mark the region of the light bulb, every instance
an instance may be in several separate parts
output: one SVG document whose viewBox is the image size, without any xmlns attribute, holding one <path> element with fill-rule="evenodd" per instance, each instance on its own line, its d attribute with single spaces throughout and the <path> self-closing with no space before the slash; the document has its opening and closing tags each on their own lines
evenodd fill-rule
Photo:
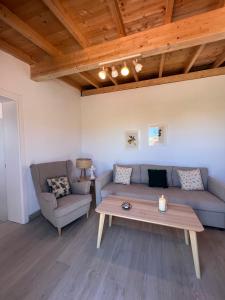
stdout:
<svg viewBox="0 0 225 300">
<path fill-rule="evenodd" d="M 105 72 L 104 67 L 98 74 L 99 78 L 103 80 L 107 79 L 106 78 L 106 70 Z"/>
<path fill-rule="evenodd" d="M 142 70 L 143 66 L 142 64 L 138 63 L 135 65 L 135 68 L 136 72 L 140 72 Z"/>
<path fill-rule="evenodd" d="M 142 64 L 137 62 L 137 60 L 132 62 L 134 63 L 136 72 L 138 73 L 142 70 L 143 66 Z"/>
<path fill-rule="evenodd" d="M 119 75 L 117 70 L 114 65 L 112 68 L 111 74 L 113 78 L 119 77 L 117 76 Z"/>
<path fill-rule="evenodd" d="M 124 65 L 121 70 L 121 75 L 123 76 L 127 76 L 129 74 L 129 70 L 125 62 Z"/>
</svg>

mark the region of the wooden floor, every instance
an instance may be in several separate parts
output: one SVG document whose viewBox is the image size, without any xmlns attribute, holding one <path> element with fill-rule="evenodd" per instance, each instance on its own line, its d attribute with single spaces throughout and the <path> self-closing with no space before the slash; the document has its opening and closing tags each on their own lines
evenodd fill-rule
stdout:
<svg viewBox="0 0 225 300">
<path fill-rule="evenodd" d="M 225 232 L 213 229 L 207 229 L 199 235 L 199 245 L 202 276 L 201 280 L 196 279 L 190 247 L 185 245 L 184 238 L 182 231 L 127 220 L 115 219 L 111 228 L 105 227 L 101 248 L 97 251 L 96 244 L 98 217 L 93 211 L 88 220 L 84 217 L 65 228 L 60 239 L 55 229 L 40 216 L 27 225 L 20 225 L 8 222 L 0 224 L 0 300 L 34 300 L 38 299 L 65 300 L 79 299 L 114 300 L 120 299 L 135 300 L 153 300 L 158 299 L 175 300 L 208 299 L 219 300 L 225 299 Z"/>
</svg>

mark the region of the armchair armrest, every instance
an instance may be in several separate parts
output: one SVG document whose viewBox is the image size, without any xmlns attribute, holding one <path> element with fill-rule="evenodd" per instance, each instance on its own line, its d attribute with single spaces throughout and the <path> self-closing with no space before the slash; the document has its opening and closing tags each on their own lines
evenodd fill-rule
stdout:
<svg viewBox="0 0 225 300">
<path fill-rule="evenodd" d="M 113 181 L 113 172 L 112 170 L 104 172 L 102 175 L 101 175 L 96 178 L 95 185 L 96 200 L 96 204 L 98 204 L 100 203 L 102 199 L 101 198 L 101 191 L 104 186 Z"/>
<path fill-rule="evenodd" d="M 90 189 L 91 181 L 83 181 L 79 182 L 72 182 L 70 183 L 72 191 L 72 194 L 76 194 L 85 195 L 90 193 Z"/>
<path fill-rule="evenodd" d="M 38 195 L 41 211 L 45 218 L 49 220 L 54 226 L 57 226 L 55 219 L 55 215 L 54 215 L 56 207 L 58 206 L 57 201 L 54 194 L 53 193 L 49 193 L 45 192 L 47 193 L 39 193 Z"/>
<path fill-rule="evenodd" d="M 225 201 L 225 184 L 222 182 L 216 179 L 209 176 L 208 179 L 208 191 L 216 196 L 222 200 Z"/>
<path fill-rule="evenodd" d="M 40 204 L 42 210 L 45 209 L 49 209 L 53 210 L 53 209 L 57 208 L 57 201 L 54 194 L 53 193 L 49 193 L 45 192 L 46 193 L 41 193 L 39 194 Z"/>
</svg>

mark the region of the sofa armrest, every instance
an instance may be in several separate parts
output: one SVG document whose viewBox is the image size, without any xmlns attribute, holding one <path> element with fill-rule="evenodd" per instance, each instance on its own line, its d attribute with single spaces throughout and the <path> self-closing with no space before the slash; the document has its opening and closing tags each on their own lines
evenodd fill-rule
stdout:
<svg viewBox="0 0 225 300">
<path fill-rule="evenodd" d="M 72 193 L 72 194 L 76 194 L 85 195 L 90 193 L 90 189 L 91 181 L 82 181 L 80 182 L 73 182 L 69 185 L 71 185 Z"/>
<path fill-rule="evenodd" d="M 113 172 L 112 170 L 104 172 L 102 175 L 101 175 L 96 178 L 95 185 L 96 201 L 96 205 L 98 205 L 101 201 L 101 191 L 104 186 L 113 181 Z"/>
<path fill-rule="evenodd" d="M 222 200 L 225 201 L 225 184 L 222 182 L 216 179 L 209 176 L 208 179 L 208 191 L 216 196 Z"/>
</svg>

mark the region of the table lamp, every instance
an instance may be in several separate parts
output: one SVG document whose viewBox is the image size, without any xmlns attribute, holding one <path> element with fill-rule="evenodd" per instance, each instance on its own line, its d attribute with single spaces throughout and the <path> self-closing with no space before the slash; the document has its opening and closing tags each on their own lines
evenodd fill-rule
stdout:
<svg viewBox="0 0 225 300">
<path fill-rule="evenodd" d="M 86 175 L 86 170 L 90 168 L 92 164 L 92 160 L 88 158 L 78 158 L 76 161 L 76 167 L 80 169 L 81 169 L 80 180 L 85 180 L 87 178 Z"/>
</svg>

